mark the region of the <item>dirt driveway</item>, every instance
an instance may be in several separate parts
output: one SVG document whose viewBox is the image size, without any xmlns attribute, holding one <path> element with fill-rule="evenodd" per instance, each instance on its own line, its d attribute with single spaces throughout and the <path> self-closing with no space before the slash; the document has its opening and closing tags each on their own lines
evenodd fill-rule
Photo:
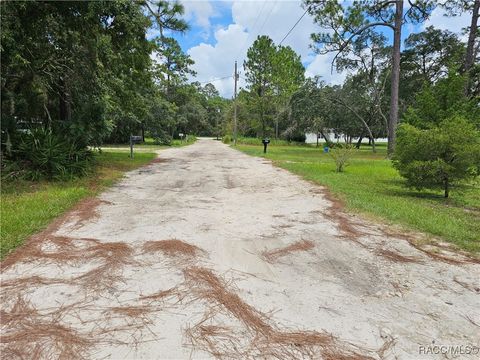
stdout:
<svg viewBox="0 0 480 360">
<path fill-rule="evenodd" d="M 407 239 L 377 225 L 344 213 L 322 189 L 272 165 L 264 159 L 250 157 L 213 140 L 200 140 L 192 146 L 161 151 L 155 163 L 127 174 L 125 179 L 96 199 L 82 203 L 9 257 L 2 265 L 1 314 L 1 349 L 3 358 L 186 359 L 190 358 L 363 359 L 427 359 L 444 358 L 438 346 L 480 346 L 480 266 L 465 258 L 452 259 L 441 253 L 430 253 L 412 246 Z M 464 354 L 456 358 L 474 359 L 478 356 Z"/>
</svg>

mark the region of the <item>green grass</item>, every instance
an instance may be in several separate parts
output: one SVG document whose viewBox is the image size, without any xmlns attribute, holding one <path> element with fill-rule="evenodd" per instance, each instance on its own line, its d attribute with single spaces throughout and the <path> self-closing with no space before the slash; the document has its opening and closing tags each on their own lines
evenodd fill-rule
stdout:
<svg viewBox="0 0 480 360">
<path fill-rule="evenodd" d="M 269 146 L 268 153 L 264 155 L 262 146 L 238 145 L 237 149 L 254 156 L 263 156 L 272 160 L 276 165 L 299 175 L 308 180 L 327 186 L 333 194 L 345 202 L 348 210 L 358 212 L 415 230 L 430 234 L 452 243 L 465 250 L 476 253 L 480 252 L 480 181 L 473 182 L 459 186 L 452 190 L 450 199 L 444 199 L 441 191 L 418 191 L 404 187 L 404 181 L 386 158 L 385 144 L 376 147 L 379 151 L 374 155 L 368 147 L 357 152 L 351 160 L 344 173 L 336 173 L 334 163 L 329 155 L 312 146 Z"/>
<path fill-rule="evenodd" d="M 153 138 L 146 137 L 144 143 L 134 144 L 134 153 L 141 152 L 147 152 L 159 150 L 168 148 L 173 147 L 180 147 L 192 144 L 198 139 L 194 136 L 189 136 L 188 141 L 175 139 L 172 142 L 170 146 L 164 145 L 160 145 L 156 144 Z M 100 147 L 105 151 L 111 151 L 112 148 L 115 151 L 130 151 L 130 147 L 129 144 L 105 144 Z"/>
<path fill-rule="evenodd" d="M 0 218 L 0 233 L 1 237 L 0 248 L 0 258 L 2 258 L 22 243 L 31 235 L 43 229 L 54 219 L 72 207 L 79 201 L 89 196 L 95 195 L 122 177 L 123 173 L 146 164 L 157 156 L 153 153 L 137 153 L 134 159 L 130 159 L 125 152 L 104 152 L 96 154 L 97 164 L 94 171 L 87 177 L 64 182 L 49 182 L 45 181 L 39 182 L 18 181 L 7 183 L 2 183 Z"/>
<path fill-rule="evenodd" d="M 238 137 L 237 140 L 237 144 L 248 145 L 262 145 L 262 139 L 258 138 L 244 137 Z M 297 146 L 309 146 L 308 144 L 295 142 L 289 142 L 286 140 L 270 138 L 270 144 L 268 145 Z"/>
</svg>

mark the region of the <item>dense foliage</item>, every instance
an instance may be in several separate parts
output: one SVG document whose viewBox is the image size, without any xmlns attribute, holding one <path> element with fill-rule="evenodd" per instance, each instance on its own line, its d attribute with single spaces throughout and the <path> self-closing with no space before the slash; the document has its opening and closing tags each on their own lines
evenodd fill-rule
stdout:
<svg viewBox="0 0 480 360">
<path fill-rule="evenodd" d="M 300 135 L 291 133 L 287 113 L 289 100 L 292 95 L 303 83 L 305 70 L 298 55 L 289 47 L 276 46 L 268 36 L 259 36 L 247 52 L 247 58 L 244 64 L 245 74 L 247 82 L 247 90 L 242 93 L 240 97 L 248 111 L 239 115 L 244 119 L 245 114 L 252 122 L 248 125 L 246 135 L 263 136 L 273 136 L 277 139 L 282 131 L 284 137 L 294 137 Z M 282 124 L 282 118 L 287 120 Z"/>
<path fill-rule="evenodd" d="M 407 184 L 418 189 L 427 188 L 439 188 L 444 190 L 444 196 L 448 197 L 451 186 L 461 180 L 477 176 L 480 170 L 480 133 L 473 124 L 461 117 L 457 116 L 443 120 L 438 126 L 423 130 L 408 124 L 402 124 L 398 131 L 398 146 L 394 159 L 394 165 L 399 171 L 401 175 L 407 179 Z"/>
<path fill-rule="evenodd" d="M 21 1 L 1 3 L 1 83 L 2 155 L 3 173 L 9 173 L 12 168 L 15 174 L 34 178 L 45 177 L 52 178 L 83 174 L 87 169 L 90 156 L 87 146 L 98 146 L 104 142 L 128 142 L 130 134 L 152 136 L 160 143 L 168 143 L 180 133 L 213 134 L 225 105 L 211 83 L 204 86 L 187 84 L 188 76 L 195 74 L 189 69 L 193 62 L 182 50 L 174 38 L 165 36 L 165 29 L 175 32 L 187 30 L 188 26 L 181 18 L 183 6 L 178 3 L 163 1 L 119 1 Z M 154 29 L 157 35 L 146 35 Z"/>
<path fill-rule="evenodd" d="M 462 119 L 478 130 L 480 126 L 480 74 L 478 16 L 480 0 L 443 1 L 417 0 L 407 7 L 404 1 L 303 1 L 303 5 L 320 29 L 311 36 L 313 49 L 318 53 L 334 52 L 333 68 L 349 72 L 343 84 L 329 86 L 320 78 L 306 78 L 301 58 L 292 48 L 278 44 L 266 35 L 259 35 L 247 52 L 243 67 L 246 86 L 240 90 L 235 102 L 222 98 L 213 85 L 189 81 L 196 73 L 192 70 L 193 60 L 182 49 L 173 34 L 188 31 L 188 25 L 183 19 L 183 7 L 179 2 L 159 0 L 117 1 L 21 1 L 1 3 L 1 66 L 2 164 L 6 173 L 34 178 L 76 176 L 87 170 L 91 155 L 87 149 L 106 143 L 126 143 L 131 134 L 152 137 L 158 144 L 170 144 L 180 133 L 223 137 L 227 143 L 233 138 L 233 116 L 237 114 L 237 137 L 270 137 L 291 142 L 304 140 L 306 132 L 317 134 L 317 139 L 330 145 L 343 139 L 359 148 L 365 138 L 376 152 L 375 139 L 388 137 L 390 157 L 394 151 L 397 122 L 411 125 L 400 130 L 399 134 L 404 137 L 405 129 L 432 132 L 445 130 L 444 124 L 452 119 Z M 401 35 L 408 23 L 422 23 L 438 5 L 450 15 L 471 14 L 471 25 L 465 29 L 466 42 L 450 31 L 427 27 L 417 33 L 411 33 L 400 46 Z M 397 146 L 409 146 L 402 139 Z"/>
</svg>

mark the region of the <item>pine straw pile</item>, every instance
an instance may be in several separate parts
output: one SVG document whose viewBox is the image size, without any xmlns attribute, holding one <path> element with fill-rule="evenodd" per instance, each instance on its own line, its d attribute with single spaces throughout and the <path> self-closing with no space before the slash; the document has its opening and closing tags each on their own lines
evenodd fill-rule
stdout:
<svg viewBox="0 0 480 360">
<path fill-rule="evenodd" d="M 166 290 L 162 290 L 152 294 L 148 295 L 144 295 L 140 296 L 139 300 L 160 301 L 165 301 L 173 297 L 177 297 L 179 300 L 183 299 L 184 295 L 177 287 L 173 287 L 171 288 Z"/>
<path fill-rule="evenodd" d="M 85 357 L 88 348 L 92 342 L 89 338 L 82 336 L 75 330 L 60 323 L 62 312 L 62 308 L 56 310 L 50 313 L 42 315 L 27 302 L 23 298 L 18 297 L 10 312 L 1 311 L 1 318 L 2 334 L 0 337 L 0 346 L 3 358 L 38 359 L 81 359 Z"/>
<path fill-rule="evenodd" d="M 351 220 L 349 216 L 345 214 L 344 209 L 344 204 L 333 196 L 326 190 L 319 190 L 315 189 L 314 193 L 318 193 L 324 196 L 325 199 L 331 203 L 328 209 L 321 212 L 325 217 L 336 223 L 337 223 L 337 227 L 340 232 L 342 236 L 352 240 L 365 234 L 364 232 L 359 230 L 354 224 Z"/>
<path fill-rule="evenodd" d="M 185 334 L 191 345 L 199 349 L 206 351 L 219 358 L 275 358 L 279 359 L 294 358 L 304 358 L 343 359 L 372 359 L 366 355 L 358 353 L 351 344 L 340 342 L 331 335 L 314 331 L 288 331 L 282 330 L 271 324 L 270 318 L 243 301 L 237 294 L 228 289 L 224 281 L 218 277 L 209 269 L 197 267 L 191 267 L 184 270 L 185 282 L 189 289 L 193 298 L 207 303 L 209 308 L 202 321 L 193 326 L 186 329 Z"/>
<path fill-rule="evenodd" d="M 112 307 L 108 309 L 108 311 L 122 316 L 122 317 L 126 317 L 135 318 L 143 317 L 147 314 L 151 313 L 155 309 L 150 306 L 146 305 L 133 305 L 131 306 L 124 306 Z"/>
<path fill-rule="evenodd" d="M 382 232 L 385 236 L 405 240 L 414 248 L 433 260 L 447 263 L 453 265 L 459 265 L 472 263 L 473 264 L 480 264 L 480 259 L 479 257 L 461 250 L 450 244 L 443 244 L 436 242 L 431 242 L 429 241 L 426 243 L 415 234 L 402 232 L 383 228 Z"/>
<path fill-rule="evenodd" d="M 303 251 L 308 251 L 314 248 L 315 246 L 313 242 L 308 240 L 303 240 L 294 243 L 286 247 L 273 250 L 269 251 L 263 251 L 262 256 L 267 262 L 271 263 L 275 262 L 278 258 L 282 257 L 292 252 Z"/>
<path fill-rule="evenodd" d="M 122 345 L 132 348 L 142 342 L 153 341 L 159 338 L 148 326 L 153 323 L 150 315 L 163 309 L 159 306 L 143 305 L 126 305 L 103 308 L 82 302 L 65 305 L 56 308 L 37 310 L 34 306 L 19 295 L 8 311 L 0 310 L 1 323 L 0 350 L 4 358 L 33 359 L 82 359 L 91 357 L 91 352 L 96 346 L 101 345 L 117 346 Z M 82 332 L 67 325 L 71 320 L 72 316 L 78 319 L 81 326 Z"/>
<path fill-rule="evenodd" d="M 413 257 L 402 255 L 396 252 L 390 250 L 384 249 L 378 249 L 375 253 L 378 255 L 383 257 L 389 260 L 394 262 L 405 263 L 418 263 L 422 262 L 420 260 Z"/>
<path fill-rule="evenodd" d="M 72 215 L 76 217 L 76 222 L 73 228 L 78 228 L 84 225 L 89 220 L 97 218 L 99 215 L 97 211 L 97 206 L 104 204 L 112 204 L 111 202 L 102 200 L 95 197 L 93 198 L 88 198 L 82 201 L 71 210 Z"/>
<path fill-rule="evenodd" d="M 133 253 L 133 248 L 122 242 L 102 243 L 98 242 L 97 244 L 87 249 L 86 254 L 86 258 L 90 260 L 96 259 L 100 261 L 100 265 L 80 276 L 74 279 L 85 287 L 96 291 L 100 291 L 113 286 L 117 282 L 123 279 L 121 272 L 123 268 L 126 264 L 133 264 L 131 257 Z"/>
<path fill-rule="evenodd" d="M 41 253 L 41 249 L 46 239 L 61 246 L 64 250 L 68 250 L 65 246 L 69 246 L 70 238 L 62 236 L 57 236 L 53 235 L 66 223 L 75 218 L 75 223 L 72 227 L 77 228 L 83 226 L 89 220 L 98 217 L 97 207 L 102 204 L 111 204 L 110 202 L 94 198 L 88 198 L 81 201 L 71 209 L 51 222 L 44 230 L 30 237 L 23 245 L 19 247 L 5 258 L 0 264 L 2 270 L 10 267 L 20 262 L 35 259 L 40 254 L 43 258 L 48 257 L 47 253 Z M 56 255 L 64 259 L 69 256 L 68 251 L 57 254 L 52 254 L 52 260 Z"/>
<path fill-rule="evenodd" d="M 81 285 L 90 290 L 99 291 L 111 287 L 117 282 L 122 280 L 122 268 L 127 264 L 133 264 L 132 256 L 134 252 L 130 246 L 122 242 L 114 242 L 104 243 L 96 239 L 80 238 L 73 238 L 62 236 L 56 236 L 50 235 L 42 242 L 37 242 L 31 243 L 28 247 L 24 247 L 22 255 L 16 260 L 25 262 L 43 260 L 49 263 L 60 265 L 69 264 L 76 265 L 94 263 L 94 267 L 90 270 L 79 276 L 69 279 L 52 279 L 39 276 L 33 276 L 25 278 L 20 278 L 3 282 L 1 286 L 17 291 L 24 290 L 26 286 L 39 285 L 46 285 L 58 283 L 62 283 L 74 285 Z"/>
<path fill-rule="evenodd" d="M 25 244 L 9 255 L 2 263 L 2 270 L 6 269 L 20 262 L 30 262 L 42 259 L 54 261 L 68 261 L 76 259 L 79 254 L 73 251 L 75 246 L 71 238 L 63 236 L 58 236 L 48 233 L 41 233 L 33 237 Z M 45 249 L 47 246 L 48 250 Z"/>
<path fill-rule="evenodd" d="M 194 245 L 189 244 L 183 241 L 175 239 L 171 239 L 167 240 L 153 241 L 148 241 L 143 245 L 143 249 L 144 253 L 154 253 L 161 252 L 167 256 L 177 258 L 181 257 L 186 258 L 193 258 L 197 256 L 205 253 L 205 251 Z"/>
</svg>

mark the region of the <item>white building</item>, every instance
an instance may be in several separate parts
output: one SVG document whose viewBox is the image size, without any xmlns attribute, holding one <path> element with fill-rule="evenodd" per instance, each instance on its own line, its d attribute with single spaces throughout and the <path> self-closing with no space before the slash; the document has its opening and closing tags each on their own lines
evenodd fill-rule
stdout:
<svg viewBox="0 0 480 360">
<path fill-rule="evenodd" d="M 329 138 L 332 142 L 345 142 L 347 138 L 343 135 L 337 135 L 331 131 L 329 131 L 325 133 Z M 306 138 L 305 143 L 311 144 L 315 144 L 317 141 L 317 135 L 314 133 L 306 133 Z M 388 138 L 379 138 L 374 140 L 377 143 L 384 143 L 388 142 Z M 367 136 L 362 139 L 362 143 L 364 143 L 368 144 L 369 140 Z M 358 140 L 358 138 L 353 138 L 351 143 L 356 143 Z M 318 139 L 320 143 L 324 142 L 323 136 Z"/>
</svg>

